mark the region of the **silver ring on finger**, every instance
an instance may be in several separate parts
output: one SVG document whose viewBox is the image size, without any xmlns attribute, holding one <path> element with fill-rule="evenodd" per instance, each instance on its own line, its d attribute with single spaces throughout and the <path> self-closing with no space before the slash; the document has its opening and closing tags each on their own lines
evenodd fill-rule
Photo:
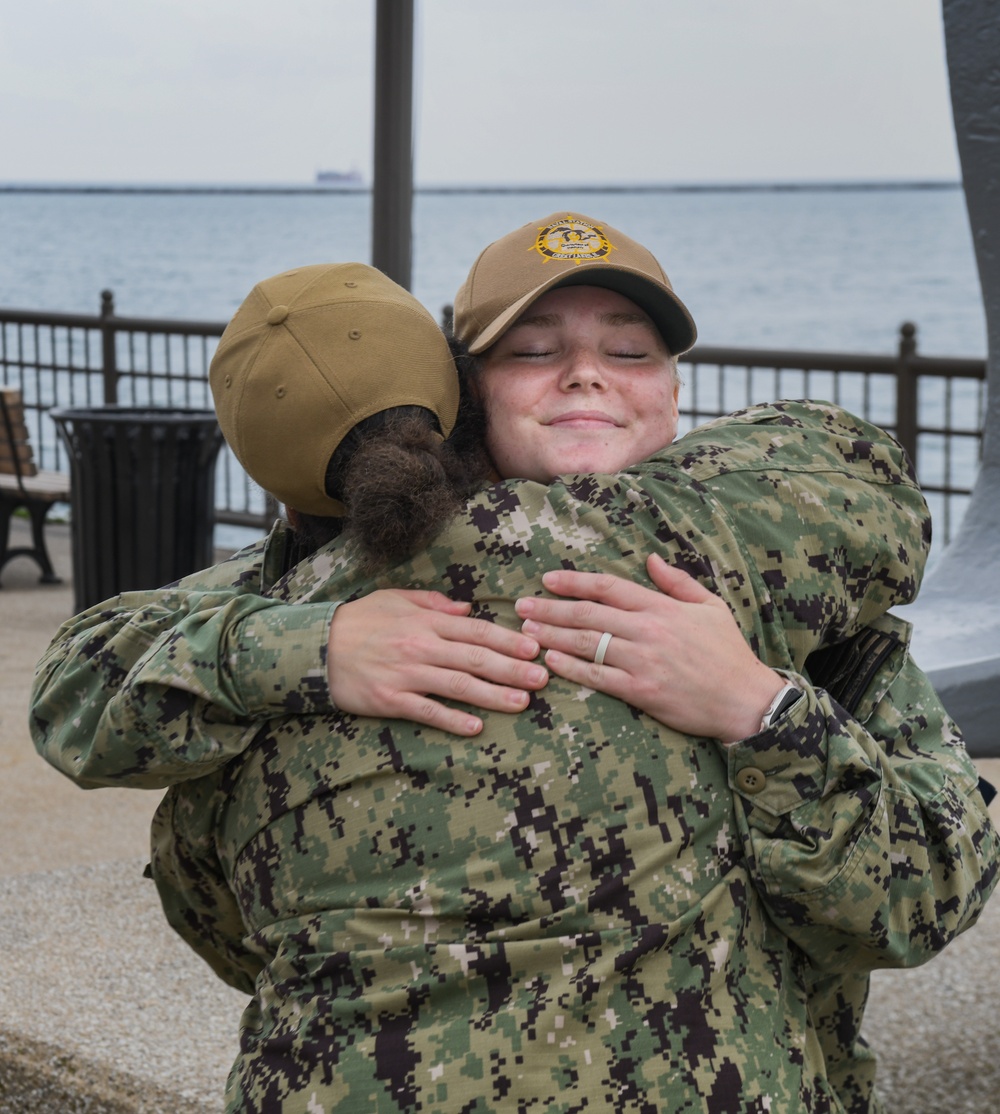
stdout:
<svg viewBox="0 0 1000 1114">
<path fill-rule="evenodd" d="M 598 643 L 594 658 L 594 663 L 598 665 L 603 665 L 607 650 L 613 636 L 609 631 L 602 634 Z"/>
</svg>

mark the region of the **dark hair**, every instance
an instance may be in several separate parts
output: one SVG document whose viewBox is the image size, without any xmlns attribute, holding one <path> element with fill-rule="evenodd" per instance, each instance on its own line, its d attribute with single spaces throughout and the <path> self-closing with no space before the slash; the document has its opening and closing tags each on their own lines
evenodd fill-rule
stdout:
<svg viewBox="0 0 1000 1114">
<path fill-rule="evenodd" d="M 417 406 L 400 407 L 380 412 L 359 423 L 345 437 L 329 462 L 326 475 L 326 493 L 344 503 L 347 514 L 342 518 L 296 514 L 297 560 L 341 534 L 354 545 L 358 558 L 369 571 L 397 563 L 423 548 L 445 527 L 467 498 L 488 481 L 491 466 L 485 446 L 485 415 L 471 384 L 474 361 L 459 342 L 449 339 L 460 383 L 459 411 L 450 437 L 442 441 L 437 420 L 431 411 Z"/>
</svg>

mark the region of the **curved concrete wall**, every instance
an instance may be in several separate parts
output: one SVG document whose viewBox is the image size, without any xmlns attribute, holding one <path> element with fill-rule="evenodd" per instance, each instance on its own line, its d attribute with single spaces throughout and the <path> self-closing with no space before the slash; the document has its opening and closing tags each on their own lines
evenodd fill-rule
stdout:
<svg viewBox="0 0 1000 1114">
<path fill-rule="evenodd" d="M 944 703 L 965 734 L 971 754 L 981 757 L 1000 756 L 1000 65 L 1000 9 L 993 0 L 943 0 L 943 16 L 955 127 L 967 205 L 985 306 L 988 347 L 988 397 L 982 465 L 962 527 L 927 580 L 919 599 L 906 613 L 915 625 L 914 653 L 917 661 L 927 670 Z"/>
</svg>

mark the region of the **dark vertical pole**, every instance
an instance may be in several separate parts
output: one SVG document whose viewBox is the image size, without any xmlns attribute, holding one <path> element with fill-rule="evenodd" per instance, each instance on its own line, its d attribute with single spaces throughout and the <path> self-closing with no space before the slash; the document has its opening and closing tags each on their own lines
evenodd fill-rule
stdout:
<svg viewBox="0 0 1000 1114">
<path fill-rule="evenodd" d="M 104 289 L 101 293 L 101 307 L 100 311 L 102 346 L 103 401 L 105 405 L 115 405 L 118 400 L 117 390 L 118 378 L 116 355 L 116 334 L 112 320 L 115 315 L 113 292 Z"/>
<path fill-rule="evenodd" d="M 374 131 L 374 171 L 372 217 L 372 264 L 406 289 L 411 287 L 412 227 L 412 112 L 414 0 L 376 0 Z"/>
<path fill-rule="evenodd" d="M 898 350 L 896 418 L 896 436 L 909 455 L 915 472 L 919 476 L 917 467 L 918 436 L 917 432 L 918 406 L 917 394 L 919 377 L 912 363 L 917 348 L 915 324 L 907 322 L 901 326 Z"/>
</svg>

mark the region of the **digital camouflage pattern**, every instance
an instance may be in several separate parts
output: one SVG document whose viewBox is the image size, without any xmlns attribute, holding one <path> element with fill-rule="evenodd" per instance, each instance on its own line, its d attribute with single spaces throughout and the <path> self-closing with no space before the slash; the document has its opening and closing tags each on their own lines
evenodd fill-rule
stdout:
<svg viewBox="0 0 1000 1114">
<path fill-rule="evenodd" d="M 876 1111 L 872 1061 L 859 1034 L 870 969 L 924 962 L 975 920 L 996 879 L 997 843 L 958 732 L 906 651 L 906 625 L 885 612 L 915 594 L 929 539 L 926 509 L 898 447 L 873 427 L 831 406 L 787 402 L 704 426 L 629 473 L 549 486 L 510 482 L 484 491 L 427 551 L 373 583 L 362 581 L 336 542 L 276 581 L 284 533 L 170 592 L 125 595 L 66 624 L 39 668 L 33 716 L 38 749 L 82 784 L 162 784 L 190 777 L 168 793 L 154 823 L 153 869 L 169 921 L 222 977 L 251 994 L 227 1097 L 230 1111 L 703 1111 L 707 1112 Z M 678 734 L 624 704 L 554 677 L 520 717 L 486 715 L 483 735 L 468 741 L 405 722 L 358 719 L 331 710 L 315 618 L 374 586 L 442 587 L 488 619 L 515 626 L 514 599 L 540 590 L 540 572 L 559 564 L 641 578 L 649 550 L 658 551 L 725 598 L 758 656 L 800 682 L 806 695 L 777 726 L 730 748 Z M 890 649 L 848 712 L 806 675 L 808 655 L 867 628 L 884 633 Z"/>
</svg>

